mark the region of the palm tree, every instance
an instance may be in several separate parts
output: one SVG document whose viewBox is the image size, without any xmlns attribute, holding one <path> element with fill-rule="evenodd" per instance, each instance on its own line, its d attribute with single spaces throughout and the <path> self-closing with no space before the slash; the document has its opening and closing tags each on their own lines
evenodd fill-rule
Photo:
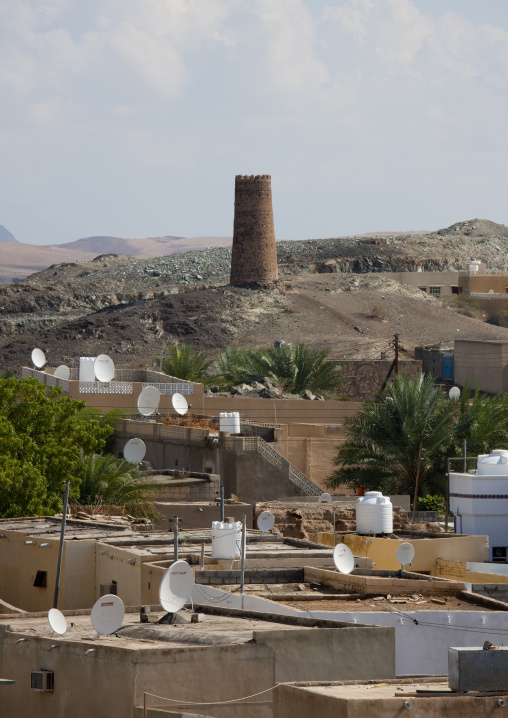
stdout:
<svg viewBox="0 0 508 718">
<path fill-rule="evenodd" d="M 300 394 L 307 389 L 317 392 L 336 388 L 342 382 L 342 373 L 336 362 L 327 360 L 328 352 L 324 350 L 314 350 L 302 344 L 293 345 L 288 344 L 281 347 L 272 346 L 256 349 L 243 348 L 235 346 L 226 348 L 217 358 L 215 362 L 216 374 L 214 378 L 224 386 L 233 386 L 244 382 L 250 383 L 263 377 L 269 377 L 275 381 L 288 393 Z"/>
<path fill-rule="evenodd" d="M 380 395 L 373 400 L 367 401 L 357 415 L 346 420 L 347 440 L 339 449 L 334 462 L 337 467 L 328 480 L 327 487 L 334 488 L 342 484 L 380 490 L 386 493 L 408 493 L 414 495 L 416 477 L 419 469 L 419 495 L 443 493 L 446 479 L 443 462 L 456 436 L 456 405 L 435 385 L 431 377 L 421 375 L 412 381 L 406 374 L 399 374 L 388 386 L 388 396 Z"/>
<path fill-rule="evenodd" d="M 154 505 L 154 495 L 161 487 L 149 477 L 143 475 L 135 466 L 110 454 L 102 455 L 82 453 L 79 470 L 80 483 L 79 503 L 86 506 L 98 503 L 123 507 L 128 514 L 137 517 L 146 517 L 152 519 L 156 519 L 158 515 Z"/>
<path fill-rule="evenodd" d="M 162 361 L 162 370 L 169 375 L 183 380 L 195 382 L 204 382 L 208 375 L 208 370 L 212 363 L 206 352 L 195 349 L 190 345 L 186 344 L 179 345 L 173 344 L 168 347 L 168 352 Z"/>
<path fill-rule="evenodd" d="M 343 379 L 341 370 L 335 361 L 327 360 L 328 350 L 314 350 L 302 344 L 286 344 L 280 347 L 271 346 L 263 351 L 260 368 L 266 367 L 268 376 L 273 376 L 288 393 L 300 394 L 307 389 L 314 392 L 318 392 L 336 388 L 341 384 Z"/>
</svg>

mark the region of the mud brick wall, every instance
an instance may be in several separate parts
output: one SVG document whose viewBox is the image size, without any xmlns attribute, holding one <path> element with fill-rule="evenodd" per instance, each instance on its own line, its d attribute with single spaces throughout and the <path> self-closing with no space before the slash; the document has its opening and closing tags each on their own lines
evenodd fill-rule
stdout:
<svg viewBox="0 0 508 718">
<path fill-rule="evenodd" d="M 391 365 L 392 360 L 367 361 L 361 360 L 341 360 L 340 365 L 343 372 L 344 382 L 337 390 L 337 394 L 360 400 L 373 398 L 380 389 Z M 399 360 L 399 373 L 405 372 L 412 378 L 416 378 L 422 371 L 422 362 L 418 360 Z"/>
<path fill-rule="evenodd" d="M 230 284 L 240 286 L 251 283 L 269 283 L 277 280 L 278 274 L 271 192 L 271 179 L 269 175 L 248 176 L 238 175 L 235 179 L 235 209 Z"/>
</svg>

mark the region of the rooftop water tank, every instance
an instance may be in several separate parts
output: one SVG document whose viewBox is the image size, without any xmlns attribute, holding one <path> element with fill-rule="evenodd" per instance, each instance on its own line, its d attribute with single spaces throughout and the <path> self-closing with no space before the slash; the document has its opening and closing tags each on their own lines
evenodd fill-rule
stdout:
<svg viewBox="0 0 508 718">
<path fill-rule="evenodd" d="M 212 559 L 237 559 L 240 555 L 242 535 L 242 522 L 230 523 L 215 521 L 212 524 Z"/>
<path fill-rule="evenodd" d="M 241 432 L 240 421 L 240 416 L 239 412 L 221 412 L 219 416 L 220 431 L 227 432 L 231 434 L 238 434 Z"/>
<path fill-rule="evenodd" d="M 496 449 L 497 450 L 492 450 L 490 454 L 480 455 L 478 457 L 476 475 L 491 475 L 508 476 L 508 450 Z"/>
<path fill-rule="evenodd" d="M 393 508 L 389 497 L 384 497 L 381 492 L 375 491 L 369 491 L 362 497 L 357 500 L 356 509 L 356 531 L 360 534 L 389 534 L 393 533 Z"/>
</svg>

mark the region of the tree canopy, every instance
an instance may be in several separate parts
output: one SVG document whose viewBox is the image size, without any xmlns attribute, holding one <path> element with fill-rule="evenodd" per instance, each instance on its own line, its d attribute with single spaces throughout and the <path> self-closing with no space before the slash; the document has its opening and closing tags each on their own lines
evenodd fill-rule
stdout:
<svg viewBox="0 0 508 718">
<path fill-rule="evenodd" d="M 471 401 L 469 388 L 465 386 L 460 401 L 449 400 L 444 392 L 434 384 L 432 377 L 421 375 L 414 380 L 401 373 L 387 385 L 388 393 L 364 403 L 358 414 L 344 421 L 348 437 L 340 447 L 334 461 L 336 468 L 326 483 L 332 489 L 342 484 L 380 490 L 386 493 L 408 493 L 413 497 L 419 464 L 419 495 L 445 493 L 446 483 L 447 458 L 460 456 L 463 442 L 466 438 L 469 455 L 488 452 L 497 445 L 508 441 L 508 400 L 505 396 L 485 397 L 477 389 Z"/>
<path fill-rule="evenodd" d="M 0 516 L 10 517 L 51 514 L 62 510 L 63 483 L 69 479 L 71 500 L 79 495 L 81 452 L 92 453 L 101 450 L 111 430 L 108 426 L 101 427 L 96 420 L 83 421 L 81 417 L 86 403 L 62 396 L 60 388 L 54 387 L 47 392 L 43 383 L 31 378 L 19 380 L 9 378 L 0 380 Z"/>
</svg>

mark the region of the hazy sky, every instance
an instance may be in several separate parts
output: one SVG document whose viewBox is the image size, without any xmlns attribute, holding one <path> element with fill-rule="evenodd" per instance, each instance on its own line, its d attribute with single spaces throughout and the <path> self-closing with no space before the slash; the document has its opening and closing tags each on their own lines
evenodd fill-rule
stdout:
<svg viewBox="0 0 508 718">
<path fill-rule="evenodd" d="M 232 235 L 235 174 L 271 174 L 276 236 L 285 239 L 319 238 L 379 230 L 434 229 L 477 216 L 508 224 L 507 192 L 508 156 L 508 0 L 164 0 L 0 0 L 0 221 L 22 242 L 51 244 L 102 234 L 128 237 Z"/>
</svg>

